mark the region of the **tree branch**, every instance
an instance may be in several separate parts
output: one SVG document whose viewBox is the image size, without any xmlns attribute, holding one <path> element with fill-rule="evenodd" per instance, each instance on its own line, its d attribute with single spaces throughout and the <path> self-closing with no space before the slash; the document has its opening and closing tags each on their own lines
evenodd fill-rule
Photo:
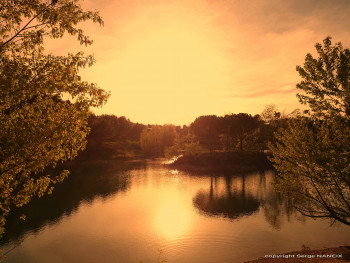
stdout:
<svg viewBox="0 0 350 263">
<path fill-rule="evenodd" d="M 27 28 L 27 26 L 39 16 L 39 13 L 37 14 L 24 25 L 24 27 L 23 27 L 13 36 L 9 39 L 3 43 L 2 43 L 0 47 L 2 47 L 9 43 L 10 42 L 17 37 L 18 37 L 19 34 L 24 31 L 32 27 Z M 52 1 L 47 7 L 50 7 L 53 3 Z"/>
</svg>

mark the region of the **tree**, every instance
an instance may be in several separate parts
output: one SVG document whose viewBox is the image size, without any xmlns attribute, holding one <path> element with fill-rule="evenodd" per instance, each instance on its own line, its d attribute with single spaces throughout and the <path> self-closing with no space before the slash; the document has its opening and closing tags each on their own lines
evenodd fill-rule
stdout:
<svg viewBox="0 0 350 263">
<path fill-rule="evenodd" d="M 176 137 L 177 137 L 176 130 L 175 126 L 171 125 L 162 125 L 164 126 L 157 125 L 144 129 L 141 133 L 140 138 L 140 145 L 142 149 L 147 156 L 152 156 L 152 157 L 164 155 L 165 149 L 173 145 Z"/>
<path fill-rule="evenodd" d="M 254 131 L 258 126 L 258 119 L 254 117 L 249 114 L 243 113 L 235 114 L 225 115 L 222 120 L 223 124 L 223 128 L 226 132 L 226 149 L 230 151 L 230 148 L 236 149 L 237 146 L 240 151 L 242 151 L 247 148 L 247 143 L 248 145 L 247 139 Z"/>
<path fill-rule="evenodd" d="M 196 118 L 194 122 L 190 124 L 190 132 L 195 135 L 201 145 L 205 146 L 209 151 L 214 151 L 220 148 L 220 143 L 221 123 L 221 118 L 215 115 L 207 115 L 205 116 L 201 116 Z"/>
<path fill-rule="evenodd" d="M 324 45 L 316 44 L 316 48 L 319 56 L 316 60 L 310 54 L 306 55 L 304 67 L 297 66 L 298 71 L 304 80 L 298 84 L 297 88 L 304 90 L 306 95 L 297 94 L 301 102 L 310 105 L 311 113 L 309 117 L 300 116 L 290 120 L 287 128 L 275 134 L 276 139 L 275 143 L 270 145 L 273 155 L 273 161 L 278 173 L 275 184 L 278 191 L 290 198 L 293 204 L 302 214 L 313 217 L 324 217 L 332 219 L 350 226 L 350 120 L 348 112 L 349 106 L 350 68 L 349 51 L 339 43 L 332 47 L 329 37 L 324 40 Z"/>
<path fill-rule="evenodd" d="M 112 115 L 101 115 L 97 116 L 91 113 L 88 120 L 88 124 L 90 131 L 87 140 L 87 144 L 85 149 L 83 152 L 79 153 L 78 160 L 103 159 L 122 158 L 135 156 L 140 154 L 141 150 L 139 141 L 141 132 L 144 129 L 145 125 L 134 123 L 124 117 L 125 116 L 119 117 Z"/>
<path fill-rule="evenodd" d="M 185 136 L 178 133 L 176 139 L 175 137 L 174 144 L 171 146 L 166 148 L 165 155 L 167 157 L 172 158 L 176 158 L 182 155 L 186 156 L 193 155 L 205 152 L 205 150 L 199 143 L 192 134 L 188 134 Z"/>
<path fill-rule="evenodd" d="M 302 90 L 306 93 L 296 94 L 302 104 L 308 104 L 311 110 L 318 116 L 345 116 L 350 117 L 350 50 L 346 48 L 345 50 L 340 42 L 332 46 L 331 37 L 327 37 L 323 42 L 323 46 L 319 42 L 315 46 L 318 54 L 318 58 L 314 58 L 310 53 L 306 55 L 304 66 L 297 66 L 296 68 L 300 75 L 304 80 L 297 84 L 297 88 Z"/>
<path fill-rule="evenodd" d="M 290 122 L 289 127 L 276 135 L 276 145 L 272 147 L 274 158 L 273 160 L 279 173 L 276 179 L 276 186 L 278 191 L 291 198 L 293 203 L 298 210 L 305 215 L 313 217 L 323 217 L 332 218 L 350 226 L 350 149 L 349 145 L 350 139 L 350 128 L 349 124 L 331 120 L 312 120 L 305 118 L 294 120 Z"/>
<path fill-rule="evenodd" d="M 260 115 L 260 116 L 264 122 L 265 121 L 268 125 L 269 124 L 280 117 L 280 112 L 278 110 L 277 106 L 273 104 L 270 104 L 266 105 L 263 111 Z"/>
<path fill-rule="evenodd" d="M 2 54 L 9 50 L 18 53 L 32 50 L 43 44 L 44 36 L 54 38 L 62 38 L 66 32 L 72 35 L 76 35 L 81 44 L 90 45 L 94 42 L 86 35 L 82 29 L 77 27 L 78 23 L 83 21 L 90 20 L 103 26 L 103 21 L 98 12 L 84 11 L 79 4 L 79 0 L 56 0 L 52 1 L 38 0 L 33 0 L 29 1 L 23 0 L 14 1 L 0 0 L 1 6 L 0 15 L 1 19 L 0 42 L 0 50 Z"/>
<path fill-rule="evenodd" d="M 109 94 L 99 88 L 95 84 L 82 81 L 78 71 L 83 67 L 90 66 L 94 63 L 94 57 L 85 55 L 81 52 L 64 56 L 45 55 L 43 44 L 44 37 L 59 38 L 66 32 L 71 35 L 76 35 L 81 44 L 89 45 L 93 43 L 76 24 L 82 21 L 91 20 L 102 25 L 102 20 L 97 12 L 83 11 L 76 0 L 61 0 L 49 2 L 38 0 L 27 1 L 23 0 L 17 1 L 0 0 L 1 7 L 0 14 L 1 23 L 0 36 L 0 235 L 4 232 L 5 218 L 13 206 L 19 207 L 27 203 L 35 196 L 40 196 L 53 190 L 53 185 L 63 180 L 69 172 L 64 170 L 59 176 L 53 176 L 42 173 L 44 169 L 75 157 L 79 151 L 85 147 L 86 142 L 85 138 L 88 132 L 87 121 L 90 107 L 101 106 L 107 99 Z"/>
</svg>

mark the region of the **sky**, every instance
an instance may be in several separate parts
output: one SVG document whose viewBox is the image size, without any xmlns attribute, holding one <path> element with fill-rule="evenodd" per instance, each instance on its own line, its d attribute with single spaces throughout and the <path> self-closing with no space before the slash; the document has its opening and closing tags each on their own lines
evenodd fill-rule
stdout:
<svg viewBox="0 0 350 263">
<path fill-rule="evenodd" d="M 58 54 L 81 51 L 95 55 L 96 65 L 81 72 L 83 79 L 95 83 L 112 94 L 104 107 L 92 110 L 97 114 L 113 114 L 117 116 L 125 116 L 134 122 L 157 124 L 169 123 L 178 125 L 189 124 L 198 116 L 215 114 L 219 116 L 227 114 L 245 112 L 253 115 L 261 113 L 267 104 L 275 104 L 281 112 L 288 113 L 301 106 L 296 97 L 296 84 L 301 81 L 295 69 L 297 65 L 302 65 L 306 54 L 315 52 L 314 45 L 331 35 L 334 42 L 342 42 L 345 47 L 350 47 L 350 21 L 348 17 L 350 10 L 350 0 L 104 0 L 84 0 L 81 5 L 85 9 L 99 11 L 104 20 L 104 28 L 89 22 L 80 25 L 95 42 L 91 47 L 85 48 L 71 37 L 48 42 L 48 51 Z"/>
</svg>

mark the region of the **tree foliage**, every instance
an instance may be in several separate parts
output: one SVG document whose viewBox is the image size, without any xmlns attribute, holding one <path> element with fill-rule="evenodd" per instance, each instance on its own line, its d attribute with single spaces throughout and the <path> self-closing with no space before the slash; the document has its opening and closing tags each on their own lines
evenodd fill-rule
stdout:
<svg viewBox="0 0 350 263">
<path fill-rule="evenodd" d="M 290 121 L 287 128 L 276 133 L 276 143 L 270 147 L 273 153 L 273 161 L 278 172 L 275 185 L 280 192 L 290 198 L 297 209 L 305 215 L 313 217 L 326 217 L 350 225 L 350 120 L 348 112 L 349 103 L 350 69 L 349 51 L 342 48 L 342 44 L 331 45 L 330 36 L 324 40 L 324 44 L 315 44 L 319 57 L 315 59 L 309 54 L 306 55 L 304 67 L 296 67 L 303 79 L 296 87 L 305 91 L 306 95 L 297 94 L 302 103 L 310 105 L 311 113 L 308 117 L 297 117 Z"/>
<path fill-rule="evenodd" d="M 309 105 L 310 109 L 318 116 L 324 116 L 345 115 L 350 116 L 350 49 L 344 48 L 340 42 L 332 46 L 331 37 L 327 37 L 323 42 L 323 45 L 319 43 L 315 45 L 317 51 L 318 57 L 314 58 L 310 53 L 306 55 L 304 66 L 297 66 L 297 70 L 303 79 L 297 86 L 297 88 L 305 92 L 297 95 L 301 103 Z"/>
<path fill-rule="evenodd" d="M 324 120 L 297 119 L 290 122 L 289 127 L 276 135 L 277 144 L 273 147 L 274 161 L 276 167 L 280 173 L 276 180 L 276 185 L 278 190 L 287 196 L 291 197 L 293 203 L 299 211 L 306 215 L 314 217 L 327 217 L 333 218 L 343 223 L 350 225 L 350 148 L 349 144 L 350 140 L 350 128 L 349 123 L 343 123 L 338 121 Z"/>
<path fill-rule="evenodd" d="M 221 130 L 221 124 L 220 117 L 219 117 L 215 115 L 208 115 L 204 116 L 201 116 L 196 118 L 194 122 L 190 124 L 190 132 L 195 135 L 195 136 L 202 145 L 210 151 L 212 151 L 216 150 L 220 148 L 220 137 L 219 137 Z"/>
<path fill-rule="evenodd" d="M 86 143 L 85 138 L 89 130 L 87 126 L 87 120 L 89 113 L 89 107 L 101 106 L 108 99 L 108 94 L 96 85 L 82 80 L 78 71 L 83 67 L 92 65 L 95 59 L 91 56 L 86 56 L 81 52 L 64 56 L 56 56 L 52 54 L 44 54 L 43 37 L 60 38 L 66 32 L 71 35 L 76 35 L 81 44 L 90 45 L 92 42 L 77 25 L 81 21 L 90 20 L 102 24 L 102 20 L 97 12 L 83 11 L 77 0 L 61 0 L 48 2 L 40 0 L 27 1 L 23 0 L 14 1 L 0 0 L 0 102 L 0 235 L 4 231 L 5 217 L 13 206 L 21 206 L 29 202 L 32 197 L 39 196 L 51 191 L 54 184 L 63 180 L 68 173 L 64 171 L 58 176 L 47 175 L 42 173 L 46 167 L 74 158 L 80 150 L 84 148 Z"/>
<path fill-rule="evenodd" d="M 267 123 L 269 124 L 280 117 L 280 112 L 278 110 L 277 106 L 273 104 L 270 104 L 266 105 L 263 111 L 260 115 L 261 119 Z"/>
<path fill-rule="evenodd" d="M 140 135 L 142 131 L 146 126 L 142 124 L 132 122 L 123 116 L 119 117 L 112 115 L 101 115 L 97 116 L 91 113 L 88 120 L 88 125 L 91 130 L 87 138 L 87 145 L 85 150 L 79 154 L 78 159 L 89 160 L 119 158 L 129 158 L 141 155 L 140 139 Z"/>
<path fill-rule="evenodd" d="M 27 50 L 31 50 L 43 44 L 44 37 L 59 38 L 63 37 L 66 32 L 71 35 L 76 36 L 80 44 L 90 45 L 94 42 L 87 36 L 81 28 L 77 27 L 77 23 L 89 20 L 95 23 L 103 25 L 103 21 L 98 12 L 84 11 L 79 4 L 79 0 L 55 0 L 51 1 L 39 0 L 33 0 L 29 1 L 23 0 L 10 1 L 6 0 L 0 0 L 1 9 L 0 10 L 1 25 L 0 34 L 0 48 L 1 52 L 11 49 L 11 51 L 23 52 L 23 49 Z"/>
<path fill-rule="evenodd" d="M 205 150 L 203 146 L 197 141 L 193 135 L 189 134 L 185 135 L 187 136 L 182 135 L 176 137 L 173 145 L 167 148 L 166 147 L 165 156 L 170 158 L 182 156 L 180 155 L 192 155 L 199 154 L 205 152 Z"/>
<path fill-rule="evenodd" d="M 258 127 L 258 116 L 254 117 L 249 114 L 243 113 L 226 115 L 222 118 L 222 128 L 224 132 L 225 149 L 229 151 L 238 149 L 241 151 L 246 150 L 249 143 L 247 140 L 248 136 L 253 134 Z"/>
<path fill-rule="evenodd" d="M 141 148 L 144 152 L 146 156 L 150 156 L 152 157 L 164 155 L 165 149 L 173 145 L 177 136 L 176 129 L 174 125 L 165 125 L 161 126 L 159 125 L 155 125 L 144 129 L 141 133 L 140 138 L 140 142 Z"/>
</svg>

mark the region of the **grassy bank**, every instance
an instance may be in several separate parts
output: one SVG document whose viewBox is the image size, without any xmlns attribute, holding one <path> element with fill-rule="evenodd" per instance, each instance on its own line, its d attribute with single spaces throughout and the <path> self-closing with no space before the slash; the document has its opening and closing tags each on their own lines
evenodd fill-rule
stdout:
<svg viewBox="0 0 350 263">
<path fill-rule="evenodd" d="M 204 153 L 192 155 L 186 155 L 179 158 L 174 162 L 167 166 L 171 168 L 194 173 L 242 173 L 273 169 L 272 165 L 265 154 L 261 152 L 207 152 L 209 153 Z"/>
</svg>

